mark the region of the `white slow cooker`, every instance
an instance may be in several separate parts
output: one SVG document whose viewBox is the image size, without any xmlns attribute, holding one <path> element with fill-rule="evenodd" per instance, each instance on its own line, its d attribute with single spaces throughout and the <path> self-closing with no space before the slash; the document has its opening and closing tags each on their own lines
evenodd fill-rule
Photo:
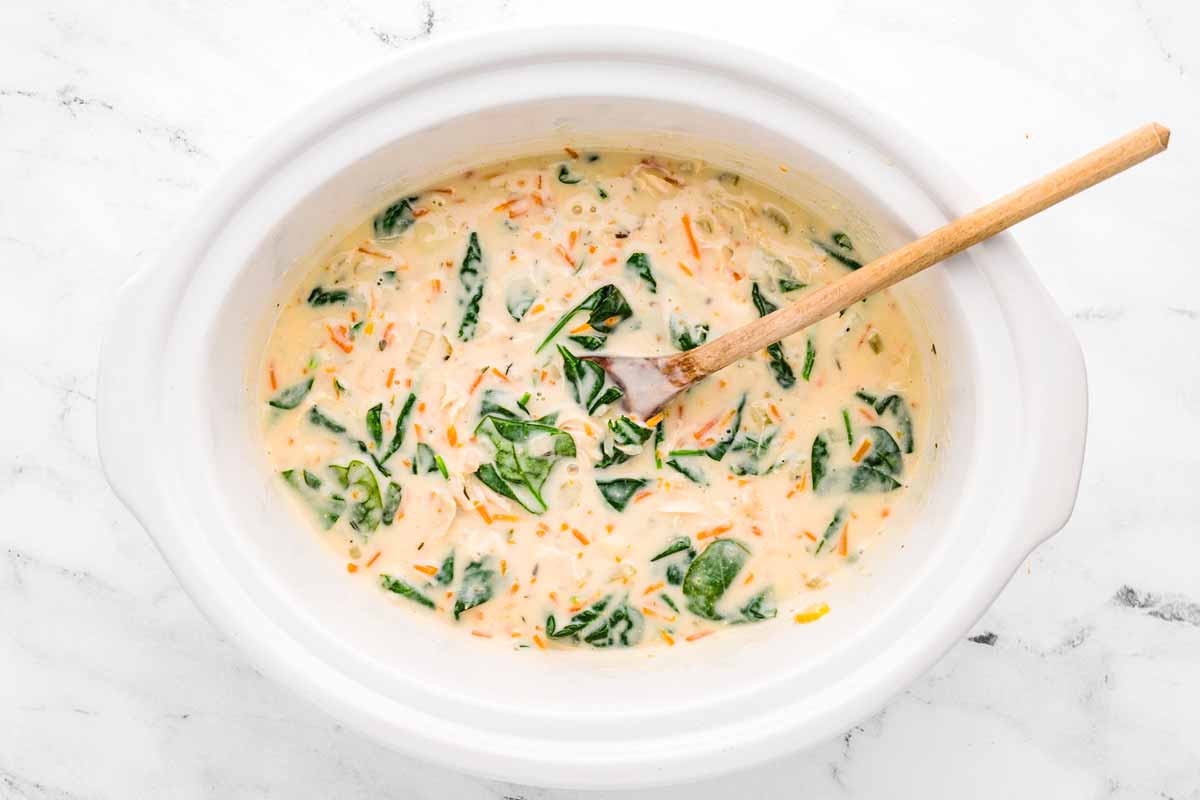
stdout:
<svg viewBox="0 0 1200 800">
<path fill-rule="evenodd" d="M 872 550 L 875 574 L 828 598 L 834 611 L 814 625 L 780 620 L 739 634 L 646 653 L 542 653 L 487 646 L 407 614 L 384 613 L 376 598 L 357 590 L 282 501 L 258 445 L 249 373 L 262 351 L 273 305 L 294 276 L 293 266 L 348 220 L 366 215 L 402 192 L 482 161 L 576 144 L 652 149 L 678 156 L 702 155 L 794 196 L 842 206 L 882 249 L 893 247 L 972 208 L 976 200 L 933 153 L 836 86 L 790 65 L 713 40 L 616 26 L 495 32 L 422 45 L 321 99 L 264 139 L 211 193 L 159 264 L 124 287 L 104 346 L 99 382 L 99 438 L 104 467 L 114 489 L 147 529 L 193 599 L 259 668 L 369 737 L 429 761 L 517 783 L 602 788 L 692 780 L 752 765 L 831 737 L 871 714 L 960 640 L 1032 549 L 1065 524 L 1074 503 L 1084 449 L 1087 403 L 1084 365 L 1073 333 L 1011 238 L 1003 234 L 902 286 L 935 346 L 940 388 L 933 481 L 913 525 Z"/>
</svg>

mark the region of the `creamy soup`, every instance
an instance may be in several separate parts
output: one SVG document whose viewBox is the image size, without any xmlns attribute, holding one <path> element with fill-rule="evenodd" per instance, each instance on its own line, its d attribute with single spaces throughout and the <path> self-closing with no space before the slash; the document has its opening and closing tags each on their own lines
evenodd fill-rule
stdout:
<svg viewBox="0 0 1200 800">
<path fill-rule="evenodd" d="M 623 412 L 620 390 L 581 354 L 600 353 L 655 355 L 691 349 L 857 269 L 869 255 L 839 225 L 746 179 L 699 163 L 644 154 L 567 152 L 494 165 L 399 198 L 306 267 L 304 281 L 279 309 L 259 373 L 264 446 L 282 493 L 296 500 L 298 536 L 319 536 L 343 568 L 378 594 L 381 613 L 425 615 L 472 635 L 534 649 L 681 645 L 742 624 L 816 623 L 828 610 L 826 589 L 895 525 L 897 505 L 920 488 L 928 393 L 922 355 L 903 308 L 889 291 L 878 294 L 711 377 L 647 420 Z"/>
</svg>

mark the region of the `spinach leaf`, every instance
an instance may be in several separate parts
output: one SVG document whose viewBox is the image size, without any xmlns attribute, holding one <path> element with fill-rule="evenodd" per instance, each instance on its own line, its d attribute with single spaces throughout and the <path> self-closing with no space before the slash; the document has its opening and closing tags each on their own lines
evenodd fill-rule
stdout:
<svg viewBox="0 0 1200 800">
<path fill-rule="evenodd" d="M 511 317 L 516 321 L 520 322 L 532 306 L 537 296 L 535 287 L 528 280 L 517 280 L 510 284 L 506 292 L 506 307 Z"/>
<path fill-rule="evenodd" d="M 806 339 L 806 353 L 805 360 L 801 375 L 805 381 L 809 381 L 812 373 L 815 362 L 816 352 L 811 335 Z"/>
<path fill-rule="evenodd" d="M 830 246 L 818 241 L 813 240 L 813 244 L 827 255 L 852 270 L 860 269 L 863 265 L 861 262 L 844 254 L 837 246 Z"/>
<path fill-rule="evenodd" d="M 528 416 L 527 411 L 521 407 L 520 400 L 514 398 L 512 394 L 504 390 L 494 389 L 489 388 L 484 391 L 481 400 L 479 415 L 481 419 L 487 416 L 497 416 L 512 419 L 523 419 Z"/>
<path fill-rule="evenodd" d="M 412 196 L 399 199 L 376 216 L 373 221 L 374 238 L 381 240 L 394 239 L 401 235 L 415 223 L 416 219 L 412 204 L 417 201 L 419 196 Z"/>
<path fill-rule="evenodd" d="M 831 542 L 833 538 L 839 534 L 846 520 L 846 508 L 842 507 L 835 512 L 834 516 L 819 540 L 816 548 L 814 552 L 818 554 L 823 550 L 825 546 Z"/>
<path fill-rule="evenodd" d="M 594 351 L 602 348 L 606 341 L 607 337 L 601 336 L 579 335 L 568 336 L 569 340 L 579 345 L 588 351 Z"/>
<path fill-rule="evenodd" d="M 700 486 L 708 486 L 709 483 L 702 467 L 697 464 L 692 464 L 682 461 L 677 458 L 669 458 L 665 464 L 692 482 Z"/>
<path fill-rule="evenodd" d="M 877 414 L 882 415 L 889 412 L 895 416 L 899 433 L 904 443 L 904 453 L 910 453 L 914 452 L 913 424 L 911 414 L 908 406 L 904 399 L 898 394 L 891 394 L 875 402 L 875 409 Z"/>
<path fill-rule="evenodd" d="M 649 287 L 651 293 L 656 293 L 657 289 L 657 284 L 653 275 L 648 255 L 643 252 L 635 252 L 629 256 L 626 262 L 626 267 L 633 270 Z"/>
<path fill-rule="evenodd" d="M 563 315 L 536 349 L 534 353 L 539 352 L 556 337 L 575 315 L 583 311 L 589 312 L 588 323 L 593 330 L 605 334 L 610 333 L 622 322 L 632 316 L 632 310 L 624 296 L 614 284 L 606 284 L 589 295 Z"/>
<path fill-rule="evenodd" d="M 899 447 L 895 440 L 887 430 L 877 426 L 872 426 L 868 429 L 872 444 L 872 448 L 869 454 L 863 459 L 863 463 L 868 466 L 873 467 L 891 475 L 897 476 L 901 474 L 903 467 L 903 461 Z"/>
<path fill-rule="evenodd" d="M 673 344 L 679 351 L 687 351 L 695 348 L 706 342 L 710 326 L 706 323 L 691 325 L 677 315 L 672 314 L 669 320 L 669 333 Z"/>
<path fill-rule="evenodd" d="M 743 432 L 734 442 L 731 451 L 745 454 L 745 459 L 731 467 L 731 471 L 736 475 L 761 475 L 761 468 L 760 461 L 770 447 L 778 431 L 777 427 L 762 431 L 758 436 Z"/>
<path fill-rule="evenodd" d="M 333 433 L 345 433 L 347 429 L 346 427 L 321 412 L 317 405 L 310 407 L 309 416 L 309 422 L 315 426 L 322 427 Z"/>
<path fill-rule="evenodd" d="M 381 461 L 385 462 L 402 446 L 408 421 L 416 399 L 415 393 L 410 393 L 403 406 L 400 414 L 396 422 L 395 432 L 391 441 L 387 449 L 382 456 Z"/>
<path fill-rule="evenodd" d="M 679 609 L 674 600 L 667 594 L 664 592 L 659 594 L 660 599 L 674 612 L 678 614 Z"/>
<path fill-rule="evenodd" d="M 604 369 L 593 361 L 581 359 L 559 344 L 557 348 L 564 361 L 564 375 L 570 384 L 574 399 L 592 415 L 598 408 L 611 404 L 623 396 L 623 391 L 613 384 L 605 388 L 606 376 Z"/>
<path fill-rule="evenodd" d="M 849 481 L 849 490 L 854 493 L 875 493 L 892 491 L 902 486 L 894 477 L 875 467 L 863 464 L 856 467 L 851 474 Z"/>
<path fill-rule="evenodd" d="M 316 491 L 322 484 L 319 478 L 306 470 L 302 471 L 303 485 L 294 470 L 290 469 L 281 472 L 281 477 L 302 497 L 317 516 L 323 529 L 327 530 L 333 526 L 340 518 L 345 509 L 345 500 L 337 495 L 324 495 Z"/>
<path fill-rule="evenodd" d="M 874 407 L 878 400 L 878 397 L 869 393 L 864 390 L 859 390 L 855 392 L 855 396 L 861 400 L 869 406 Z"/>
<path fill-rule="evenodd" d="M 778 278 L 779 291 L 783 293 L 788 293 L 806 288 L 807 284 L 800 281 L 785 277 Z"/>
<path fill-rule="evenodd" d="M 547 637 L 555 639 L 574 637 L 598 619 L 606 608 L 611 599 L 611 594 L 606 596 L 576 613 L 562 628 L 558 628 L 554 614 L 548 615 L 545 626 Z"/>
<path fill-rule="evenodd" d="M 687 551 L 691 549 L 691 542 L 689 537 L 685 536 L 681 536 L 674 539 L 661 551 L 650 559 L 651 563 L 683 551 Z"/>
<path fill-rule="evenodd" d="M 412 474 L 423 474 L 435 472 L 440 472 L 444 479 L 449 479 L 448 470 L 443 459 L 426 443 L 419 442 L 413 459 Z"/>
<path fill-rule="evenodd" d="M 795 385 L 795 376 L 789 363 L 787 362 L 781 342 L 775 342 L 766 348 L 769 358 L 769 364 L 777 383 L 785 390 Z M 779 308 L 763 295 L 756 281 L 752 285 L 752 301 L 760 317 L 765 317 Z"/>
<path fill-rule="evenodd" d="M 736 409 L 735 415 L 731 425 L 719 441 L 706 449 L 704 453 L 711 459 L 720 462 L 734 441 L 739 431 L 747 396 L 743 394 Z"/>
<path fill-rule="evenodd" d="M 663 465 L 663 461 L 660 448 L 664 440 L 665 435 L 664 420 L 660 420 L 655 426 L 654 441 L 654 453 L 656 469 L 662 469 Z"/>
<path fill-rule="evenodd" d="M 850 446 L 854 444 L 854 437 L 853 430 L 848 411 L 846 409 L 842 409 L 841 415 L 843 420 L 847 441 L 847 445 Z"/>
<path fill-rule="evenodd" d="M 387 574 L 380 574 L 382 588 L 413 601 L 432 610 L 436 607 L 434 601 L 405 581 Z"/>
<path fill-rule="evenodd" d="M 596 484 L 608 505 L 618 511 L 623 511 L 635 494 L 650 483 L 649 479 L 619 478 L 605 481 L 596 480 Z"/>
<path fill-rule="evenodd" d="M 611 432 L 611 438 L 603 439 L 600 444 L 601 459 L 596 465 L 596 469 L 603 469 L 627 461 L 638 453 L 620 449 L 619 444 L 628 447 L 639 447 L 653 435 L 653 430 L 639 425 L 627 417 L 623 416 L 617 419 L 608 421 L 608 426 Z"/>
<path fill-rule="evenodd" d="M 494 592 L 494 585 L 497 575 L 496 571 L 488 566 L 488 558 L 484 558 L 468 563 L 463 572 L 461 584 L 457 594 L 453 612 L 456 621 L 464 611 L 478 606 L 493 598 Z"/>
<path fill-rule="evenodd" d="M 313 376 L 308 379 L 284 388 L 267 402 L 270 406 L 281 409 L 294 409 L 304 398 L 312 388 L 314 381 Z"/>
<path fill-rule="evenodd" d="M 770 600 L 771 591 L 769 587 L 758 593 L 739 610 L 740 619 L 736 622 L 749 623 L 775 618 L 779 611 Z"/>
<path fill-rule="evenodd" d="M 837 231 L 832 234 L 831 239 L 837 246 L 845 250 L 850 251 L 854 249 L 853 245 L 849 236 L 843 232 Z"/>
<path fill-rule="evenodd" d="M 575 443 L 570 434 L 551 425 L 535 421 L 514 420 L 490 415 L 483 418 L 475 431 L 475 435 L 485 437 L 496 449 L 495 463 L 482 465 L 476 472 L 477 477 L 492 490 L 515 501 L 528 511 L 537 514 L 543 513 L 548 507 L 540 492 L 558 460 L 576 455 Z"/>
<path fill-rule="evenodd" d="M 350 297 L 349 291 L 342 289 L 336 289 L 326 290 L 317 284 L 307 297 L 308 304 L 314 307 L 318 307 L 333 304 L 339 304 L 347 302 Z"/>
<path fill-rule="evenodd" d="M 564 627 L 558 629 L 553 614 L 547 617 L 546 626 L 547 636 L 555 639 L 580 638 L 591 646 L 600 648 L 612 646 L 631 646 L 640 641 L 644 619 L 640 611 L 630 606 L 626 600 L 619 601 L 608 615 L 603 615 L 611 600 L 611 594 L 575 614 Z"/>
<path fill-rule="evenodd" d="M 677 564 L 672 564 L 668 566 L 666 573 L 666 581 L 671 585 L 677 586 L 682 584 L 684 577 L 684 568 Z"/>
<path fill-rule="evenodd" d="M 459 276 L 465 295 L 463 302 L 465 306 L 463 318 L 458 331 L 458 338 L 462 341 L 469 341 L 474 337 L 478 321 L 481 300 L 484 292 L 485 281 L 481 270 L 482 262 L 482 254 L 477 233 L 473 231 L 469 237 L 467 250 L 461 265 Z"/>
<path fill-rule="evenodd" d="M 683 579 L 682 589 L 689 612 L 706 619 L 717 620 L 722 618 L 716 609 L 716 604 L 731 585 L 749 556 L 749 551 L 745 546 L 733 539 L 717 539 L 711 543 L 691 562 Z"/>
<path fill-rule="evenodd" d="M 583 633 L 583 641 L 591 646 L 599 648 L 614 646 L 626 647 L 635 645 L 640 641 L 644 626 L 644 616 L 640 611 L 628 604 L 627 600 L 623 600 L 608 616 L 591 630 Z"/>
<path fill-rule="evenodd" d="M 382 423 L 382 402 L 369 409 L 366 413 L 366 426 L 371 440 L 377 449 L 382 447 L 383 430 Z"/>
<path fill-rule="evenodd" d="M 814 438 L 811 450 L 811 467 L 813 488 L 814 492 L 819 492 L 824 481 L 829 472 L 829 443 L 825 433 L 820 433 Z"/>
<path fill-rule="evenodd" d="M 573 174 L 567 164 L 564 163 L 560 165 L 557 175 L 557 178 L 560 183 L 571 185 L 577 184 L 583 179 L 579 176 Z"/>
<path fill-rule="evenodd" d="M 389 481 L 383 496 L 381 515 L 382 524 L 390 526 L 393 522 L 400 505 L 402 498 L 402 489 L 398 484 L 393 481 Z"/>
<path fill-rule="evenodd" d="M 601 457 L 594 465 L 596 469 L 605 469 L 628 461 L 633 455 L 617 447 L 613 441 L 606 439 L 601 441 L 599 448 Z"/>
<path fill-rule="evenodd" d="M 432 577 L 435 584 L 444 586 L 452 583 L 454 577 L 455 565 L 455 555 L 453 549 L 443 561 L 437 573 Z"/>
<path fill-rule="evenodd" d="M 353 460 L 345 468 L 330 464 L 330 469 L 334 471 L 342 487 L 352 491 L 348 514 L 348 521 L 352 529 L 360 533 L 369 534 L 375 531 L 383 520 L 383 503 L 378 483 L 371 469 L 363 461 Z"/>
<path fill-rule="evenodd" d="M 624 445 L 639 445 L 645 443 L 653 433 L 652 429 L 639 425 L 628 417 L 623 415 L 617 419 L 608 421 L 608 426 L 617 442 Z"/>
</svg>

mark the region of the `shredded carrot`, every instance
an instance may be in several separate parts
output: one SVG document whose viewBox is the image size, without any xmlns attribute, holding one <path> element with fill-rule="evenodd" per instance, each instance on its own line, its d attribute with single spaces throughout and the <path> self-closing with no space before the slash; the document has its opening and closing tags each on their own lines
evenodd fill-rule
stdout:
<svg viewBox="0 0 1200 800">
<path fill-rule="evenodd" d="M 713 537 L 728 531 L 733 527 L 732 523 L 726 523 L 703 531 L 697 534 L 697 540 L 701 540 Z"/>
<path fill-rule="evenodd" d="M 665 584 L 663 582 L 659 582 L 649 586 L 644 590 L 643 595 L 647 595 L 664 587 Z"/>
<path fill-rule="evenodd" d="M 718 418 L 714 418 L 705 423 L 705 424 L 693 434 L 694 439 L 699 440 L 713 427 L 718 423 Z"/>
<path fill-rule="evenodd" d="M 381 551 L 377 551 L 373 557 L 367 562 L 366 566 L 370 567 L 378 560 L 381 555 Z"/>
<path fill-rule="evenodd" d="M 869 411 L 865 409 L 860 408 L 859 412 L 866 420 L 871 421 L 875 421 L 876 417 Z"/>
<path fill-rule="evenodd" d="M 334 329 L 329 324 L 325 324 L 330 338 L 336 346 L 340 348 L 343 352 L 348 354 L 352 352 L 353 348 L 353 344 L 341 337 L 346 336 L 348 332 L 345 326 L 339 325 L 336 334 Z"/>
<path fill-rule="evenodd" d="M 645 423 L 646 427 L 654 427 L 663 420 L 664 414 L 660 412 L 649 419 Z"/>
<path fill-rule="evenodd" d="M 507 571 L 507 562 L 505 559 L 501 559 L 500 563 L 500 567 L 501 575 L 506 575 Z"/>
<path fill-rule="evenodd" d="M 386 325 L 383 336 L 383 339 L 390 342 L 391 338 L 391 332 L 395 324 L 394 322 L 390 322 Z"/>
<path fill-rule="evenodd" d="M 803 531 L 803 535 L 811 541 L 816 542 L 817 538 L 812 532 L 805 530 L 807 531 Z"/>
<path fill-rule="evenodd" d="M 602 262 L 605 266 L 609 266 L 618 262 L 618 259 L 615 257 L 609 257 Z"/>
<path fill-rule="evenodd" d="M 486 370 L 482 370 L 477 376 L 475 380 L 472 384 L 469 390 L 469 394 L 473 394 L 479 386 L 483 379 L 486 373 Z"/>
<path fill-rule="evenodd" d="M 546 645 L 539 635 L 535 634 L 532 638 L 536 646 L 540 649 L 544 650 L 546 649 Z"/>
<path fill-rule="evenodd" d="M 350 317 L 352 322 L 357 322 L 358 320 L 358 316 L 356 311 L 351 309 L 350 313 Z"/>
<path fill-rule="evenodd" d="M 653 492 L 649 491 L 644 491 L 634 496 L 633 502 L 637 503 L 651 496 Z"/>
<path fill-rule="evenodd" d="M 492 635 L 482 631 L 476 630 L 472 630 L 471 633 L 474 636 L 482 638 L 493 638 Z"/>
<path fill-rule="evenodd" d="M 441 280 L 436 278 L 432 280 L 432 288 L 435 293 L 440 293 L 442 290 Z"/>
<path fill-rule="evenodd" d="M 556 252 L 573 268 L 575 268 L 576 264 L 567 251 L 561 244 L 555 246 Z"/>
<path fill-rule="evenodd" d="M 574 249 L 578 239 L 579 233 L 578 229 L 575 229 L 569 232 L 569 242 L 568 249 Z"/>
<path fill-rule="evenodd" d="M 530 310 L 530 314 L 538 314 L 544 311 L 544 305 L 539 303 L 533 306 Z"/>
<path fill-rule="evenodd" d="M 457 431 L 454 425 L 450 425 L 447 430 L 446 436 L 447 440 L 451 447 L 457 446 L 458 440 Z"/>
<path fill-rule="evenodd" d="M 884 508 L 881 512 L 881 517 L 886 518 L 891 515 L 890 514 L 890 508 Z"/>
<path fill-rule="evenodd" d="M 753 534 L 756 536 L 763 537 L 763 530 L 758 526 L 756 525 L 751 528 Z"/>
<path fill-rule="evenodd" d="M 474 507 L 485 523 L 489 525 L 492 523 L 492 518 L 488 512 L 487 508 L 482 504 L 478 504 Z"/>
<path fill-rule="evenodd" d="M 357 564 L 351 563 L 347 563 L 347 570 L 349 573 L 353 573 L 357 572 L 358 568 Z"/>
<path fill-rule="evenodd" d="M 496 377 L 505 382 L 509 382 L 509 378 L 505 374 L 501 372 L 497 369 L 493 367 L 491 371 Z"/>
<path fill-rule="evenodd" d="M 715 630 L 707 630 L 690 635 L 685 638 L 685 641 L 690 642 L 703 638 L 712 634 Z"/>
<path fill-rule="evenodd" d="M 681 218 L 691 250 L 693 256 L 698 262 L 700 259 L 700 252 L 692 230 L 690 218 L 686 213 Z"/>
<path fill-rule="evenodd" d="M 389 389 L 393 384 L 395 373 L 395 368 L 393 367 L 389 369 L 385 385 Z"/>
<path fill-rule="evenodd" d="M 838 554 L 844 557 L 848 555 L 848 522 L 842 530 L 838 548 Z"/>
<path fill-rule="evenodd" d="M 563 147 L 564 151 L 567 153 L 570 158 L 574 159 L 578 158 L 578 152 L 570 147 Z"/>
<path fill-rule="evenodd" d="M 429 213 L 429 209 L 425 208 L 414 209 L 412 213 L 414 218 L 419 218 Z"/>
<path fill-rule="evenodd" d="M 678 265 L 682 271 L 690 277 L 691 277 L 695 274 L 682 262 L 678 262 Z"/>
<path fill-rule="evenodd" d="M 583 545 L 586 546 L 590 544 L 589 539 L 581 532 L 577 529 L 573 528 L 571 530 L 572 535 Z"/>
<path fill-rule="evenodd" d="M 853 462 L 858 463 L 870 448 L 872 442 L 868 439 L 864 439 L 853 456 L 852 457 Z"/>
<path fill-rule="evenodd" d="M 586 331 L 590 329 L 591 327 L 589 323 L 584 323 L 571 330 L 570 329 L 569 334 L 578 334 Z"/>
<path fill-rule="evenodd" d="M 500 211 L 504 210 L 508 208 L 520 200 L 520 197 L 514 197 L 494 207 L 492 211 Z"/>
<path fill-rule="evenodd" d="M 749 585 L 753 581 L 754 577 L 754 573 L 750 572 L 747 576 L 742 585 Z"/>
<path fill-rule="evenodd" d="M 518 517 L 514 515 L 504 514 L 496 514 L 491 516 L 494 521 L 513 522 L 518 521 Z"/>
<path fill-rule="evenodd" d="M 807 624 L 818 620 L 829 612 L 830 609 L 827 603 L 823 603 L 811 605 L 801 612 L 795 615 L 794 620 L 797 624 Z"/>
<path fill-rule="evenodd" d="M 438 571 L 438 567 L 431 565 L 414 565 L 413 569 L 424 574 L 431 576 L 435 575 Z"/>
<path fill-rule="evenodd" d="M 669 646 L 674 646 L 675 642 L 674 640 L 666 630 L 660 630 L 660 635 Z"/>
<path fill-rule="evenodd" d="M 544 202 L 542 198 L 539 193 L 534 192 L 530 196 L 537 205 L 544 208 Z"/>
<path fill-rule="evenodd" d="M 774 403 L 769 403 L 769 409 L 771 413 L 776 419 L 777 421 L 781 421 L 782 417 L 781 413 L 778 408 Z"/>
</svg>

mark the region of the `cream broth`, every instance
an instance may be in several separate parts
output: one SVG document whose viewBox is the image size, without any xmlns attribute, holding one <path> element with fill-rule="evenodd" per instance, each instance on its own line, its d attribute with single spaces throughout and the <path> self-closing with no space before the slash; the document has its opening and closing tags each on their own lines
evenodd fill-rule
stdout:
<svg viewBox="0 0 1200 800">
<path fill-rule="evenodd" d="M 837 279 L 870 258 L 836 224 L 746 179 L 697 163 L 641 154 L 568 152 L 493 165 L 399 199 L 305 268 L 306 279 L 279 309 L 259 374 L 264 446 L 284 492 L 345 569 L 377 590 L 383 613 L 413 613 L 443 620 L 467 634 L 536 649 L 683 645 L 740 623 L 811 623 L 828 611 L 824 590 L 894 526 L 894 510 L 922 481 L 928 386 L 913 328 L 894 296 L 886 291 L 709 378 L 648 421 L 623 415 L 618 390 L 580 354 L 665 354 L 696 346 Z"/>
</svg>

